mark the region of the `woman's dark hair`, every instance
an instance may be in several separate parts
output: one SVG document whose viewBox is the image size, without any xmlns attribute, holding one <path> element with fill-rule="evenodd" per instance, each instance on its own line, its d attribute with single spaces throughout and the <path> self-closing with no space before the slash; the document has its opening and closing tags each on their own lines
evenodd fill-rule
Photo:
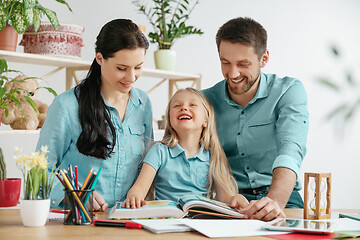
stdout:
<svg viewBox="0 0 360 240">
<path fill-rule="evenodd" d="M 82 131 L 77 141 L 77 147 L 80 153 L 98 158 L 105 159 L 113 152 L 116 140 L 116 131 L 111 121 L 110 110 L 105 103 L 101 93 L 101 68 L 95 58 L 86 77 L 76 88 L 74 92 L 79 104 L 79 119 L 82 129 Z M 97 37 L 95 45 L 95 51 L 101 53 L 104 60 L 113 57 L 116 52 L 123 49 L 132 49 L 141 48 L 148 49 L 149 43 L 145 36 L 139 29 L 137 25 L 130 20 L 126 19 L 117 19 L 109 22 L 104 25 Z"/>
<path fill-rule="evenodd" d="M 267 33 L 265 29 L 259 23 L 254 20 L 250 18 L 244 17 L 246 18 L 241 17 L 235 18 L 230 20 L 220 27 L 217 33 L 216 38 L 216 42 L 218 50 L 220 46 L 221 41 L 228 41 L 232 43 L 239 43 L 251 46 L 254 48 L 259 60 L 265 52 L 267 47 Z"/>
</svg>

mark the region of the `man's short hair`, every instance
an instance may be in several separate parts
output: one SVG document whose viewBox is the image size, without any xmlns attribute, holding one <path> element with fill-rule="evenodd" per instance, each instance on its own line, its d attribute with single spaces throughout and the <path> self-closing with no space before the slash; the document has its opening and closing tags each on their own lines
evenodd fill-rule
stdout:
<svg viewBox="0 0 360 240">
<path fill-rule="evenodd" d="M 257 53 L 259 60 L 265 52 L 267 48 L 267 33 L 265 29 L 259 23 L 252 19 L 247 17 L 239 17 L 230 20 L 220 27 L 217 33 L 216 38 L 216 42 L 218 50 L 219 51 L 221 41 L 227 41 L 233 43 L 239 43 L 251 46 L 255 49 L 256 55 Z"/>
</svg>

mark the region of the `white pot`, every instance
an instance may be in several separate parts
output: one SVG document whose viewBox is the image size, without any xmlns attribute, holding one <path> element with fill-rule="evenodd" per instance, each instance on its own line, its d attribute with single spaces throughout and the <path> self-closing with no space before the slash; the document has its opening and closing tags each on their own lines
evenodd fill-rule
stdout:
<svg viewBox="0 0 360 240">
<path fill-rule="evenodd" d="M 44 226 L 47 220 L 49 211 L 50 209 L 50 199 L 46 199 L 42 200 L 20 200 L 20 212 L 22 220 L 23 225 L 26 226 L 33 227 Z"/>
<path fill-rule="evenodd" d="M 161 49 L 154 52 L 154 56 L 155 64 L 157 69 L 168 70 L 172 71 L 173 70 L 175 69 L 176 56 L 176 52 L 172 50 L 168 49 Z"/>
</svg>

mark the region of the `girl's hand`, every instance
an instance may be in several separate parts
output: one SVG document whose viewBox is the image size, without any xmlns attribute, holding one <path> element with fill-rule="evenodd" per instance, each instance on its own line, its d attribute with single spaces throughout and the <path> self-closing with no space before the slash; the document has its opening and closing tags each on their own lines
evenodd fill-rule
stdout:
<svg viewBox="0 0 360 240">
<path fill-rule="evenodd" d="M 141 197 L 140 194 L 132 193 L 133 192 L 131 188 L 128 193 L 127 197 L 124 202 L 123 202 L 121 207 L 130 208 L 134 209 L 135 208 L 140 208 L 142 206 L 146 205 L 147 203 L 144 199 L 144 197 Z"/>
<path fill-rule="evenodd" d="M 235 208 L 239 210 L 248 206 L 249 205 L 249 201 L 242 195 L 241 194 L 237 194 L 233 196 L 232 195 L 229 206 Z"/>
</svg>

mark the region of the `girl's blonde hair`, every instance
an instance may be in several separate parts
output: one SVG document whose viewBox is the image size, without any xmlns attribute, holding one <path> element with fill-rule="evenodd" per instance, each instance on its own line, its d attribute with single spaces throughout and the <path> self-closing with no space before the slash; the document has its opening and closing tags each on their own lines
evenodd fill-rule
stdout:
<svg viewBox="0 0 360 240">
<path fill-rule="evenodd" d="M 214 182 L 215 182 L 220 186 L 228 193 L 232 195 L 237 194 L 238 191 L 236 181 L 232 175 L 230 167 L 228 161 L 218 138 L 216 127 L 216 124 L 214 110 L 212 106 L 203 94 L 199 91 L 193 88 L 184 88 L 186 89 L 181 89 L 176 92 L 169 102 L 166 111 L 166 115 L 165 117 L 166 123 L 164 136 L 161 142 L 169 147 L 174 147 L 177 145 L 179 138 L 176 132 L 172 127 L 169 120 L 170 118 L 170 107 L 173 99 L 176 94 L 183 91 L 187 91 L 197 96 L 200 100 L 205 111 L 207 119 L 207 126 L 203 128 L 199 141 L 202 145 L 204 149 L 210 151 L 211 155 L 209 170 L 209 182 L 208 197 L 212 197 L 214 192 L 215 187 Z"/>
</svg>

